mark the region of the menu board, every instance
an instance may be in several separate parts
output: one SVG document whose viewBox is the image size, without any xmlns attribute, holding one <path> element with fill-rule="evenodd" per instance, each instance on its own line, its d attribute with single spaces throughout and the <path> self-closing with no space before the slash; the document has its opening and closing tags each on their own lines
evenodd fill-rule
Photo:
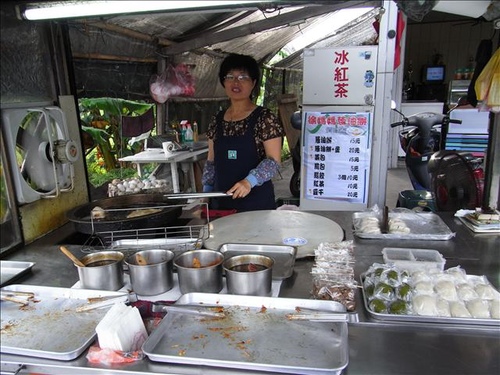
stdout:
<svg viewBox="0 0 500 375">
<path fill-rule="evenodd" d="M 302 198 L 309 200 L 322 200 L 330 202 L 341 202 L 351 204 L 360 204 L 366 206 L 368 198 L 368 194 L 371 148 L 371 129 L 373 118 L 373 112 L 360 110 L 361 111 L 321 112 L 308 111 L 304 113 L 303 165 Z M 331 209 L 331 207 L 324 207 L 324 209 Z M 340 209 L 346 209 L 343 205 Z"/>
</svg>

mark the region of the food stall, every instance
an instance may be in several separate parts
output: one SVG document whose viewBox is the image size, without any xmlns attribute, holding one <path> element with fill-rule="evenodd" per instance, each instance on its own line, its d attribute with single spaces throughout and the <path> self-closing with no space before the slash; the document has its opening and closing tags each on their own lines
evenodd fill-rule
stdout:
<svg viewBox="0 0 500 375">
<path fill-rule="evenodd" d="M 500 237 L 496 235 L 475 234 L 451 213 L 436 214 L 452 234 L 448 237 L 435 239 L 365 238 L 355 231 L 353 211 L 321 212 L 317 220 L 330 219 L 335 234 L 340 227 L 339 240 L 352 241 L 354 260 L 354 278 L 360 282 L 355 294 L 355 306 L 345 322 L 287 322 L 293 324 L 309 324 L 310 330 L 297 334 L 294 328 L 282 335 L 272 330 L 261 329 L 259 336 L 269 343 L 265 350 L 272 353 L 264 360 L 264 352 L 260 357 L 245 357 L 232 363 L 228 360 L 212 361 L 202 357 L 197 359 L 190 358 L 189 351 L 173 358 L 146 350 L 149 355 L 140 360 L 114 365 L 89 363 L 87 348 L 75 358 L 61 360 L 2 352 L 1 367 L 3 373 L 34 373 L 57 374 L 72 372 L 83 374 L 251 374 L 293 373 L 394 374 L 492 374 L 500 371 L 500 335 L 498 322 L 491 319 L 490 324 L 477 324 L 470 319 L 437 319 L 421 317 L 405 319 L 392 319 L 386 314 L 376 314 L 368 306 L 361 278 L 373 264 L 384 264 L 382 249 L 389 247 L 435 250 L 444 256 L 443 268 L 448 269 L 460 266 L 467 274 L 484 276 L 498 290 L 500 277 L 499 257 Z M 7 257 L 6 261 L 32 262 L 30 269 L 10 282 L 28 288 L 42 286 L 74 289 L 79 280 L 77 269 L 58 249 L 64 243 L 74 255 L 81 256 L 81 245 L 68 241 L 74 234 L 73 226 L 67 225 Z M 336 302 L 312 299 L 314 257 L 307 252 L 295 259 L 292 273 L 281 280 L 276 295 L 271 297 L 254 297 L 229 296 L 222 291 L 217 300 L 236 297 L 243 306 L 254 298 L 260 298 L 267 305 L 270 300 L 289 305 L 291 299 L 300 303 L 334 304 Z M 304 244 L 298 240 L 304 237 L 313 248 L 326 241 L 316 231 L 310 238 L 306 232 L 295 238 L 298 249 Z M 215 341 L 218 353 L 230 352 L 228 341 Z M 193 325 L 184 328 L 191 341 L 196 341 L 193 337 Z M 216 233 L 222 231 L 216 224 L 222 218 L 211 221 Z M 336 326 L 346 326 L 345 337 Z M 308 335 L 308 331 L 317 335 L 317 342 Z M 326 233 L 324 238 L 332 240 L 331 234 Z M 317 369 L 309 364 L 317 360 Z M 325 334 L 319 335 L 317 324 Z M 207 302 L 214 294 L 206 294 Z M 236 227 L 239 218 L 233 215 Z M 251 343 L 247 343 L 247 350 L 251 349 Z M 203 345 L 212 345 L 210 340 Z M 185 355 L 190 361 L 181 359 Z"/>
</svg>

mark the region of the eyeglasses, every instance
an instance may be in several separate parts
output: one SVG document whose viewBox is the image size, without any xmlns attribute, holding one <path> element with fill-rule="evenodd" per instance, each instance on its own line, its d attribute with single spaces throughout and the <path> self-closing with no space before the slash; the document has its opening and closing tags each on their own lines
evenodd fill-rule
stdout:
<svg viewBox="0 0 500 375">
<path fill-rule="evenodd" d="M 240 82 L 247 81 L 248 81 L 251 79 L 250 76 L 246 75 L 240 75 L 236 76 L 229 74 L 225 76 L 224 75 L 224 80 L 227 81 L 232 81 L 236 80 Z"/>
</svg>

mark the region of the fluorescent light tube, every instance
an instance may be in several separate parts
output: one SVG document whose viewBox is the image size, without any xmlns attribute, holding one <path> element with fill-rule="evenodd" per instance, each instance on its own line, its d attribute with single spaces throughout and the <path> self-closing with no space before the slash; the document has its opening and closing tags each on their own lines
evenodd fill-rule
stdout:
<svg viewBox="0 0 500 375">
<path fill-rule="evenodd" d="M 220 1 L 85 1 L 42 3 L 35 3 L 29 4 L 23 13 L 25 18 L 29 20 L 37 20 L 100 16 L 119 14 L 141 13 L 148 12 L 178 10 L 203 9 L 217 7 L 224 7 L 236 5 L 247 5 L 270 2 L 271 1 L 225 1 Z"/>
</svg>

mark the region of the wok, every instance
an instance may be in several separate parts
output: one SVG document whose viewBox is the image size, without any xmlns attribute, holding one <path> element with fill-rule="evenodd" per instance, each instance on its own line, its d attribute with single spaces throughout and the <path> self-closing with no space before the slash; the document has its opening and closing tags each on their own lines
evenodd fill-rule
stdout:
<svg viewBox="0 0 500 375">
<path fill-rule="evenodd" d="M 90 234 L 135 229 L 165 227 L 174 222 L 182 214 L 182 200 L 170 200 L 162 194 L 134 194 L 101 199 L 77 207 L 67 212 L 66 217 L 74 224 L 75 230 L 81 233 Z M 161 209 L 161 211 L 130 218 L 126 217 L 133 212 L 142 208 L 156 208 Z M 98 206 L 105 210 L 105 217 L 101 219 L 91 219 L 91 211 Z"/>
</svg>

